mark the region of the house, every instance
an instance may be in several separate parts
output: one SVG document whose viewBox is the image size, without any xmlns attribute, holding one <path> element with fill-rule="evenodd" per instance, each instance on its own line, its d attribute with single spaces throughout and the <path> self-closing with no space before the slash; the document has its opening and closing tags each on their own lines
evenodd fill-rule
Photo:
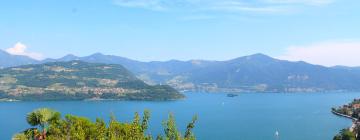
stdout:
<svg viewBox="0 0 360 140">
<path fill-rule="evenodd" d="M 360 104 L 353 104 L 352 107 L 354 109 L 359 109 L 360 108 Z"/>
</svg>

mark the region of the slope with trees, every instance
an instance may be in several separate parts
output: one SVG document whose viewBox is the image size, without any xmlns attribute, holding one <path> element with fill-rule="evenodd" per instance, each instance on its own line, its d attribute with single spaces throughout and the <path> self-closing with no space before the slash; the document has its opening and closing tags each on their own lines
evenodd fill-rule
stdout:
<svg viewBox="0 0 360 140">
<path fill-rule="evenodd" d="M 91 63 L 79 61 L 70 61 L 66 62 L 56 62 L 41 64 L 27 65 L 0 69 L 0 99 L 29 100 L 74 100 L 97 99 L 135 100 L 171 100 L 183 98 L 184 96 L 169 86 L 165 85 L 149 85 L 140 80 L 124 67 L 116 64 L 109 64 Z"/>
</svg>

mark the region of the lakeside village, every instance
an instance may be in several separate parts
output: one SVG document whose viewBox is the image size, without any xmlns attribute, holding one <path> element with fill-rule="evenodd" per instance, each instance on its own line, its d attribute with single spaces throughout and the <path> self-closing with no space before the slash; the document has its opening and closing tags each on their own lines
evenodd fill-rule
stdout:
<svg viewBox="0 0 360 140">
<path fill-rule="evenodd" d="M 353 120 L 353 124 L 349 128 L 343 129 L 335 136 L 334 136 L 333 140 L 360 140 L 360 120 L 359 122 L 360 116 L 360 99 L 354 99 L 352 102 L 346 105 L 341 106 L 337 108 L 332 108 L 332 113 L 339 116 L 348 118 Z"/>
</svg>

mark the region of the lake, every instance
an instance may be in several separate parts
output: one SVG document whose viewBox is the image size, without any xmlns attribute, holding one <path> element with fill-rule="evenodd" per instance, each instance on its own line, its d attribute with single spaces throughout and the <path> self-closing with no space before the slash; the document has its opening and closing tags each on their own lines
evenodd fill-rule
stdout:
<svg viewBox="0 0 360 140">
<path fill-rule="evenodd" d="M 331 108 L 345 104 L 356 98 L 360 98 L 360 93 L 298 93 L 294 94 L 272 93 L 245 93 L 235 97 L 227 97 L 225 93 L 186 93 L 187 99 L 176 101 L 157 102 L 145 101 L 54 101 L 32 102 L 0 102 L 0 139 L 10 139 L 13 134 L 29 127 L 26 122 L 26 114 L 37 108 L 48 107 L 60 111 L 63 115 L 68 113 L 76 115 L 89 117 L 94 120 L 97 116 L 108 120 L 112 112 L 120 121 L 131 121 L 135 112 L 141 112 L 145 109 L 149 109 L 151 113 L 149 133 L 151 133 L 154 137 L 158 134 L 163 132 L 161 122 L 165 120 L 170 112 L 174 114 L 179 130 L 184 131 L 187 124 L 191 119 L 193 115 L 198 115 L 198 122 L 196 123 L 195 134 L 199 140 L 218 140 L 222 139 L 233 140 L 275 140 L 274 132 L 278 131 L 281 140 L 304 140 L 308 139 L 325 140 L 330 140 L 340 129 L 351 126 L 351 120 L 336 116 L 331 113 Z"/>
</svg>

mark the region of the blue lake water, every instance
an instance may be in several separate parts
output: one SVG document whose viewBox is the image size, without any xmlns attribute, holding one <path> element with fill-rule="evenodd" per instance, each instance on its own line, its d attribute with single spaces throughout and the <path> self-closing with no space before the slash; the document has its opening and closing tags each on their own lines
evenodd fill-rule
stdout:
<svg viewBox="0 0 360 140">
<path fill-rule="evenodd" d="M 144 101 L 67 101 L 45 102 L 0 102 L 0 139 L 10 139 L 13 134 L 29 127 L 26 122 L 25 118 L 27 113 L 37 108 L 46 107 L 52 108 L 66 114 L 68 113 L 76 115 L 89 117 L 94 120 L 97 116 L 107 120 L 112 112 L 120 121 L 131 121 L 133 117 L 134 112 L 141 112 L 145 109 L 149 109 L 151 113 L 150 128 L 149 133 L 156 135 L 163 132 L 161 122 L 167 118 L 168 113 L 172 112 L 175 116 L 179 130 L 183 131 L 193 115 L 198 115 L 198 120 L 195 130 L 195 134 L 199 140 L 219 140 L 223 139 L 232 140 L 275 140 L 275 131 L 279 131 L 281 140 L 330 140 L 340 129 L 351 126 L 351 121 L 331 114 L 331 107 L 339 106 L 350 102 L 352 99 L 360 97 L 360 93 L 314 93 L 310 94 L 306 93 L 291 94 L 269 93 L 253 93 L 241 94 L 234 98 L 227 97 L 225 93 L 212 94 L 204 93 L 186 93 L 187 98 L 179 101 L 156 102 Z"/>
</svg>

